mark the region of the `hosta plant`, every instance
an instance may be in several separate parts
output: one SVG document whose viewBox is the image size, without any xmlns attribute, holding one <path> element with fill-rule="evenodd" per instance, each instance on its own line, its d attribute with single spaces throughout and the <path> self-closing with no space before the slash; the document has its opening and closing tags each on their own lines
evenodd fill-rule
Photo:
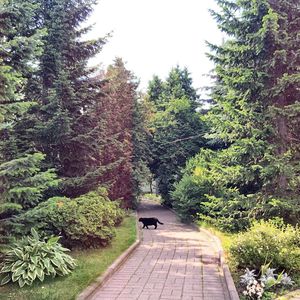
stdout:
<svg viewBox="0 0 300 300">
<path fill-rule="evenodd" d="M 18 282 L 19 286 L 30 285 L 37 279 L 43 281 L 46 276 L 50 276 L 54 277 L 58 275 L 61 276 L 68 275 L 75 268 L 76 264 L 74 259 L 66 253 L 69 249 L 63 247 L 58 243 L 59 237 L 50 237 L 47 241 L 41 240 L 37 232 L 32 227 L 31 232 L 31 236 L 27 236 L 17 242 L 5 253 L 4 258 L 0 266 L 1 286 L 11 281 L 14 282 Z"/>
</svg>

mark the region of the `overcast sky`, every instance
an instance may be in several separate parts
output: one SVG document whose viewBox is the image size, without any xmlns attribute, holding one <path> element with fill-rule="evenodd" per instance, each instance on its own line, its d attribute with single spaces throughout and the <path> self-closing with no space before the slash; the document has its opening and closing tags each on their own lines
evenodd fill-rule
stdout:
<svg viewBox="0 0 300 300">
<path fill-rule="evenodd" d="M 141 88 L 145 88 L 154 74 L 164 79 L 172 67 L 178 65 L 187 67 L 191 74 L 194 82 L 194 87 L 199 88 L 208 84 L 209 79 L 202 75 L 207 73 L 214 67 L 205 55 L 208 50 L 205 44 L 205 40 L 215 43 L 221 43 L 222 35 L 208 11 L 209 8 L 217 8 L 213 0 L 100 0 L 88 23 L 96 23 L 93 30 L 90 34 L 94 37 L 102 36 L 113 31 L 113 35 L 100 54 L 96 57 L 96 62 L 101 62 L 105 66 L 109 65 L 116 56 L 122 57 L 127 64 L 127 68 L 134 72 L 141 81 Z"/>
</svg>

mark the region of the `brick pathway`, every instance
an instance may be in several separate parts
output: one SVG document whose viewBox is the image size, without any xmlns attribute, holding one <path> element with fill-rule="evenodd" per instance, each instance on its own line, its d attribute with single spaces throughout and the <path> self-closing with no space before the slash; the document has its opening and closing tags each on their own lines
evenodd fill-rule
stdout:
<svg viewBox="0 0 300 300">
<path fill-rule="evenodd" d="M 150 226 L 151 229 L 143 229 L 143 239 L 140 245 L 133 253 L 121 268 L 101 287 L 97 290 L 90 299 L 95 300 L 124 300 L 139 299 L 143 300 L 168 299 L 172 300 L 181 299 L 186 300 L 190 299 L 213 300 L 226 300 L 230 299 L 222 276 L 218 269 L 216 247 L 213 241 L 204 233 L 197 232 L 194 228 L 188 226 L 180 223 L 172 212 L 150 201 L 144 201 L 140 207 L 139 214 L 140 217 L 157 217 L 164 225 L 158 225 L 157 230 L 154 230 L 154 226 Z"/>
</svg>

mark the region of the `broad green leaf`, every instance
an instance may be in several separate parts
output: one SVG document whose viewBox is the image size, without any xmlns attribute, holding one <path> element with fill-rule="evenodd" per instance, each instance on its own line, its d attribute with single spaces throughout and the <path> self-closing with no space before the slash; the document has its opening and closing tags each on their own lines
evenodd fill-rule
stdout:
<svg viewBox="0 0 300 300">
<path fill-rule="evenodd" d="M 22 288 L 25 284 L 25 281 L 21 276 L 18 281 L 19 286 Z"/>
<path fill-rule="evenodd" d="M 11 281 L 11 275 L 9 274 L 7 274 L 1 281 L 0 285 L 4 285 Z"/>
</svg>

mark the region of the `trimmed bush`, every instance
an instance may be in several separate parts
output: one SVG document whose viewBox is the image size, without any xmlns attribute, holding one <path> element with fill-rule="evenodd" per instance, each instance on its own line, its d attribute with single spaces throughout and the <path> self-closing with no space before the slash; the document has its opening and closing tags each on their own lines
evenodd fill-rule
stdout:
<svg viewBox="0 0 300 300">
<path fill-rule="evenodd" d="M 114 236 L 115 232 L 114 227 L 120 224 L 124 216 L 124 212 L 120 208 L 118 202 L 109 200 L 106 190 L 102 189 L 96 191 L 90 192 L 77 198 L 72 199 L 64 197 L 54 197 L 41 204 L 20 216 L 15 223 L 20 223 L 24 225 L 21 230 L 22 234 L 26 233 L 27 228 L 35 227 L 47 234 L 58 234 L 62 236 L 62 243 L 67 246 L 72 248 L 77 247 L 81 248 L 98 247 L 107 245 Z"/>
<path fill-rule="evenodd" d="M 50 276 L 54 277 L 58 275 L 60 276 L 69 275 L 76 265 L 75 261 L 72 257 L 66 254 L 69 249 L 64 248 L 58 243 L 59 237 L 52 237 L 45 241 L 41 241 L 39 236 L 35 230 L 31 228 L 31 236 L 28 236 L 15 243 L 11 249 L 6 251 L 0 268 L 1 286 L 11 281 L 14 282 L 18 282 L 19 286 L 30 285 L 37 279 L 44 281 L 45 276 Z"/>
<path fill-rule="evenodd" d="M 262 221 L 258 222 L 255 222 L 247 232 L 238 234 L 236 239 L 230 248 L 230 252 L 237 264 L 239 268 L 246 268 L 259 270 L 261 266 L 270 263 L 272 267 L 281 270 L 285 270 L 289 272 L 300 272 L 300 230 L 297 226 L 296 228 L 289 225 L 279 225 L 274 221 Z"/>
</svg>

